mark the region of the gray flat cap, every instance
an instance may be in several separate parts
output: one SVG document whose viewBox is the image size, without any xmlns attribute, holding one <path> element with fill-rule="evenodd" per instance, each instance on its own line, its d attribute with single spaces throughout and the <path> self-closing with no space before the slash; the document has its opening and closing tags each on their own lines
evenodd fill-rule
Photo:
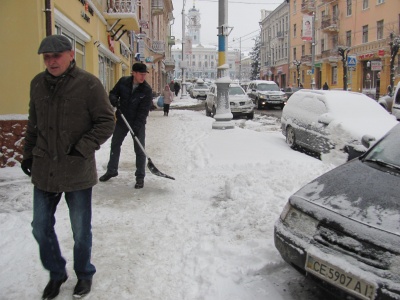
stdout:
<svg viewBox="0 0 400 300">
<path fill-rule="evenodd" d="M 50 35 L 43 39 L 38 50 L 38 54 L 46 53 L 50 53 L 63 52 L 72 49 L 72 45 L 70 41 L 67 37 L 60 35 Z"/>
</svg>

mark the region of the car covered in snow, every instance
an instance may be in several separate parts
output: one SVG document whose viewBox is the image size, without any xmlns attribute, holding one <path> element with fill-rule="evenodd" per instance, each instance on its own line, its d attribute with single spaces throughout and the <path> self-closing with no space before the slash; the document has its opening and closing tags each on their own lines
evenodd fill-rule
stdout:
<svg viewBox="0 0 400 300">
<path fill-rule="evenodd" d="M 243 88 L 239 84 L 231 83 L 228 91 L 230 108 L 231 112 L 234 117 L 241 116 L 245 116 L 249 119 L 254 119 L 254 105 L 251 99 L 247 95 Z M 210 91 L 208 92 L 207 97 L 205 103 L 205 110 L 207 116 L 214 116 L 216 112 L 217 106 L 217 85 L 214 84 L 210 87 Z"/>
<path fill-rule="evenodd" d="M 190 96 L 193 98 L 197 99 L 201 99 L 205 100 L 207 96 L 207 93 L 209 89 L 209 87 L 202 79 L 198 79 L 195 84 L 193 84 L 190 90 Z"/>
<path fill-rule="evenodd" d="M 292 149 L 302 148 L 317 154 L 328 153 L 332 151 L 340 151 L 348 154 L 348 160 L 352 159 L 362 154 L 367 150 L 361 141 L 362 137 L 367 134 L 378 140 L 396 124 L 397 120 L 374 100 L 364 94 L 340 90 L 317 90 L 301 89 L 294 93 L 287 102 L 282 112 L 281 119 L 281 127 L 283 135 L 286 137 L 286 142 Z"/>
<path fill-rule="evenodd" d="M 275 245 L 283 259 L 298 271 L 315 281 L 328 291 L 333 292 L 338 299 L 400 299 L 400 152 L 400 123 L 391 129 L 382 139 L 377 142 L 362 156 L 335 168 L 315 179 L 290 196 L 288 201 L 274 227 L 274 239 Z M 369 137 L 364 137 L 363 141 L 368 146 Z"/>
</svg>

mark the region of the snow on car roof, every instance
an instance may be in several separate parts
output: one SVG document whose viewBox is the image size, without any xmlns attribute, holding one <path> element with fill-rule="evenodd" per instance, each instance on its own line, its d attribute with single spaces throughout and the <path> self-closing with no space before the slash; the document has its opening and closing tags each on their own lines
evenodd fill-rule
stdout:
<svg viewBox="0 0 400 300">
<path fill-rule="evenodd" d="M 328 109 L 330 114 L 334 121 L 328 126 L 335 126 L 339 124 L 344 127 L 349 131 L 353 133 L 355 137 L 360 138 L 367 133 L 373 136 L 377 139 L 381 137 L 397 123 L 396 119 L 391 115 L 374 100 L 371 98 L 361 93 L 347 91 L 333 90 L 314 90 L 302 89 L 296 92 L 298 96 L 307 94 L 312 95 L 324 102 Z"/>
</svg>

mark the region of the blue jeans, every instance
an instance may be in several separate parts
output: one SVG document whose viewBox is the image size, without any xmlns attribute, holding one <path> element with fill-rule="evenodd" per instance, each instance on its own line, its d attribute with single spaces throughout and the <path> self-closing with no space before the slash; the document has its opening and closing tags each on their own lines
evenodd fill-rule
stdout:
<svg viewBox="0 0 400 300">
<path fill-rule="evenodd" d="M 54 193 L 43 191 L 34 187 L 32 232 L 39 245 L 40 257 L 43 265 L 50 273 L 50 278 L 54 280 L 60 280 L 64 278 L 66 274 L 66 261 L 62 256 L 54 226 L 56 221 L 55 214 L 57 207 L 63 193 Z M 74 269 L 78 279 L 91 279 L 96 271 L 95 266 L 91 264 L 92 235 L 91 228 L 91 220 L 92 212 L 91 208 L 92 194 L 92 188 L 70 192 L 65 192 L 65 198 L 69 209 L 69 213 L 74 242 L 73 255 L 74 253 Z"/>
<path fill-rule="evenodd" d="M 113 134 L 111 142 L 111 148 L 109 161 L 107 167 L 107 172 L 115 174 L 118 170 L 119 161 L 121 150 L 121 146 L 129 130 L 125 124 L 121 124 L 117 122 Z M 143 152 L 140 147 L 134 139 L 134 149 L 136 156 L 136 170 L 135 175 L 137 179 L 144 179 L 145 175 L 146 161 L 146 156 Z M 138 133 L 137 131 L 137 137 L 139 140 L 143 147 L 145 147 L 145 126 L 143 126 Z"/>
</svg>

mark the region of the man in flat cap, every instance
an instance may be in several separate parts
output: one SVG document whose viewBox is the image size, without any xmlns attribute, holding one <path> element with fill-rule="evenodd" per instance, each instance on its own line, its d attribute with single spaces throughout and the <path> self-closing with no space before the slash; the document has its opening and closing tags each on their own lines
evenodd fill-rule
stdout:
<svg viewBox="0 0 400 300">
<path fill-rule="evenodd" d="M 63 193 L 68 206 L 74 241 L 74 270 L 78 280 L 74 290 L 74 297 L 81 297 L 91 292 L 92 278 L 96 270 L 91 261 L 92 238 L 91 219 L 92 188 L 97 182 L 95 152 L 112 134 L 114 127 L 114 114 L 105 90 L 98 78 L 76 66 L 72 45 L 69 39 L 60 35 L 52 35 L 43 39 L 37 54 L 42 54 L 46 70 L 35 76 L 31 82 L 28 125 L 25 138 L 23 158 L 21 168 L 31 179 L 34 186 L 33 195 L 33 234 L 39 245 L 40 255 L 43 266 L 50 272 L 50 279 L 43 293 L 42 299 L 54 299 L 59 293 L 60 287 L 67 279 L 66 261 L 62 256 L 54 228 L 56 209 Z"/>
<path fill-rule="evenodd" d="M 111 104 L 117 108 L 117 120 L 111 143 L 110 158 L 107 167 L 107 172 L 98 179 L 104 182 L 118 175 L 118 168 L 121 149 L 121 146 L 129 130 L 119 114 L 121 113 L 124 115 L 143 147 L 145 147 L 145 125 L 152 103 L 152 89 L 145 79 L 148 72 L 145 64 L 139 62 L 132 65 L 132 76 L 126 76 L 121 78 L 110 92 L 109 97 Z M 146 157 L 139 145 L 134 141 L 134 148 L 136 156 L 136 170 L 135 174 L 136 180 L 135 188 L 139 189 L 144 187 L 144 183 L 146 162 Z"/>
</svg>

